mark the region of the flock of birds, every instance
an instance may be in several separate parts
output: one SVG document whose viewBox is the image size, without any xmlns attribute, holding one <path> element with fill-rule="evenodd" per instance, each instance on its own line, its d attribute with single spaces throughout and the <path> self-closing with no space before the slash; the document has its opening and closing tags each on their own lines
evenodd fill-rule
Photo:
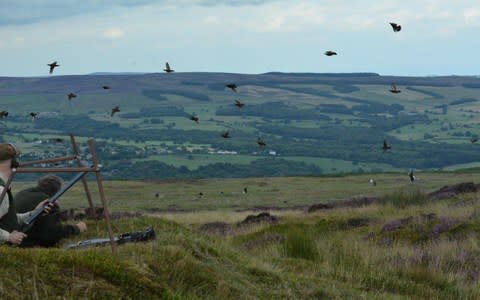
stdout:
<svg viewBox="0 0 480 300">
<path fill-rule="evenodd" d="M 53 74 L 54 70 L 60 66 L 57 61 L 55 61 L 47 65 L 49 68 L 49 74 Z M 391 22 L 390 21 L 390 25 L 394 33 L 400 32 L 402 28 L 399 24 Z M 224 86 L 236 94 L 238 86 L 234 83 L 229 83 Z M 397 87 L 395 83 L 391 83 L 391 87 L 389 91 L 394 94 L 402 93 Z M 167 73 L 172 73 L 176 71 L 171 67 L 167 61 L 163 70 L 163 71 Z M 382 149 L 384 153 L 390 150 L 392 147 L 388 144 L 386 139 L 384 139 Z M 243 103 L 239 100 L 234 100 L 234 104 L 238 109 L 242 109 L 245 105 L 245 103 Z M 120 112 L 120 106 L 116 106 L 111 109 L 110 116 L 113 117 L 116 113 Z M 257 138 L 256 142 L 261 149 L 267 145 L 261 138 Z M 221 133 L 221 137 L 227 139 L 231 138 L 230 132 L 228 130 Z M 336 51 L 329 50 L 324 53 L 328 57 L 338 55 Z M 196 123 L 199 123 L 199 117 L 193 113 L 189 118 Z M 77 94 L 70 92 L 67 96 L 68 100 L 72 100 L 76 98 Z M 413 169 L 408 174 L 411 182 L 413 183 L 416 178 L 413 173 Z M 0 120 L 8 116 L 8 111 L 0 111 Z M 37 118 L 38 113 L 34 112 L 31 112 L 30 115 L 32 122 Z M 478 141 L 478 137 L 471 137 L 471 143 L 474 143 Z M 107 90 L 111 89 L 111 86 L 104 85 L 101 89 Z M 376 185 L 376 180 L 370 179 L 370 184 Z"/>
</svg>

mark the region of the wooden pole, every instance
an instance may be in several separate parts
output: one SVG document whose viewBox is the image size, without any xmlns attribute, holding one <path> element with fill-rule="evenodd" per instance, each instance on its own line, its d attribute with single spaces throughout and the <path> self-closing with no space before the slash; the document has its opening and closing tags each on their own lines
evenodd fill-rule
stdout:
<svg viewBox="0 0 480 300">
<path fill-rule="evenodd" d="M 29 161 L 24 162 L 20 162 L 19 165 L 21 167 L 28 166 L 41 163 L 51 163 L 63 161 L 73 160 L 77 158 L 76 155 L 72 155 L 74 156 L 67 156 L 55 158 L 51 158 L 39 160 Z"/>
<path fill-rule="evenodd" d="M 84 166 L 81 161 L 79 154 L 79 150 L 75 140 L 74 134 L 70 134 L 70 138 L 72 146 L 72 149 L 75 156 L 75 159 L 77 162 L 78 167 L 84 167 Z M 90 215 L 94 216 L 94 208 L 91 194 L 86 180 L 83 176 L 82 181 L 82 182 L 87 198 L 90 208 Z"/>
<path fill-rule="evenodd" d="M 87 143 L 88 143 L 92 157 L 92 161 L 96 171 L 95 171 L 97 183 L 102 204 L 105 218 L 107 223 L 107 227 L 109 235 L 112 252 L 115 253 L 116 247 L 110 220 L 110 216 L 106 205 L 106 201 L 102 182 L 99 168 L 98 167 L 98 162 L 95 149 L 95 145 L 94 140 L 90 139 Z"/>
<path fill-rule="evenodd" d="M 82 172 L 97 172 L 99 168 L 93 167 L 81 167 L 61 168 L 31 168 L 23 168 L 19 167 L 18 169 L 17 167 L 17 173 L 61 173 Z"/>
</svg>

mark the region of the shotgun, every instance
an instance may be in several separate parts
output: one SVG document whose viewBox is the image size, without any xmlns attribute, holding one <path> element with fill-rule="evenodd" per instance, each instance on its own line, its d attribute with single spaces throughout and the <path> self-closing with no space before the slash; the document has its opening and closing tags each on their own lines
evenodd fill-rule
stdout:
<svg viewBox="0 0 480 300">
<path fill-rule="evenodd" d="M 121 234 L 114 238 L 114 241 L 118 244 L 123 244 L 132 242 L 136 243 L 137 242 L 142 242 L 150 240 L 155 239 L 156 235 L 153 227 L 149 227 L 143 231 L 138 231 L 125 233 Z M 73 244 L 69 244 L 64 247 L 66 249 L 77 249 L 108 245 L 110 242 L 110 238 L 95 238 L 97 239 L 84 240 Z"/>
<path fill-rule="evenodd" d="M 31 228 L 33 224 L 43 213 L 45 206 L 51 203 L 54 203 L 69 189 L 87 173 L 88 172 L 81 172 L 78 174 L 69 182 L 61 189 L 55 194 L 49 198 L 47 204 L 44 206 L 36 209 L 31 212 L 24 222 L 22 226 L 22 232 L 26 232 L 27 231 Z"/>
</svg>

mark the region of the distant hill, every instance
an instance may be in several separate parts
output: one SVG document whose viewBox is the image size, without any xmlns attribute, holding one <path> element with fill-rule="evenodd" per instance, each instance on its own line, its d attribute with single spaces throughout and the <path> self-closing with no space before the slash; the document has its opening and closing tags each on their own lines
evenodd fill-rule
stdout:
<svg viewBox="0 0 480 300">
<path fill-rule="evenodd" d="M 109 176 L 117 178 L 129 177 L 138 178 L 144 176 L 131 171 L 147 166 L 154 170 L 147 175 L 162 178 L 211 177 L 280 176 L 298 174 L 323 174 L 353 172 L 373 172 L 415 169 L 441 169 L 459 165 L 465 168 L 480 160 L 480 146 L 469 141 L 480 134 L 480 124 L 476 121 L 480 112 L 478 89 L 480 78 L 471 76 L 435 76 L 425 77 L 385 76 L 374 73 L 284 73 L 246 74 L 195 72 L 163 73 L 117 73 L 100 72 L 88 75 L 82 75 L 18 78 L 0 77 L 0 110 L 8 110 L 10 116 L 0 121 L 1 139 L 21 143 L 32 159 L 68 151 L 55 145 L 32 143 L 74 133 L 80 138 L 94 137 L 101 142 L 101 155 L 110 169 Z M 385 153 L 380 149 L 385 138 L 393 148 Z M 33 111 L 42 113 L 33 123 L 28 114 Z M 401 92 L 393 95 L 389 90 L 393 82 Z M 234 82 L 238 87 L 236 93 L 224 86 Z M 256 142 L 259 137 L 266 142 L 266 147 L 260 148 Z M 224 139 L 219 135 L 228 129 L 231 139 Z M 111 108 L 120 106 L 120 112 L 111 117 Z M 234 105 L 235 99 L 245 104 L 241 109 Z M 74 93 L 78 97 L 67 100 L 68 93 Z M 198 123 L 189 118 L 193 115 L 199 118 Z"/>
</svg>

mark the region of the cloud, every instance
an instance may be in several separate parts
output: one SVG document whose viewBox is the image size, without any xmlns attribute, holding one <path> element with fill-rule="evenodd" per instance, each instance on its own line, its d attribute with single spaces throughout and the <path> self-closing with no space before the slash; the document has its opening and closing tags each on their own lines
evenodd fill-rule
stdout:
<svg viewBox="0 0 480 300">
<path fill-rule="evenodd" d="M 155 0 L 110 0 L 106 1 L 92 0 L 17 0 L 13 1 L 5 0 L 0 0 L 0 25 L 11 25 L 30 24 L 42 21 L 70 17 L 78 15 L 108 11 L 120 8 L 129 8 L 148 5 L 161 6 L 174 6 L 178 7 L 191 6 L 209 6 L 224 5 L 231 6 L 258 5 L 279 0 Z"/>
<path fill-rule="evenodd" d="M 108 29 L 103 32 L 103 36 L 110 39 L 118 39 L 123 37 L 125 33 L 124 32 L 123 30 L 117 27 L 113 27 Z"/>
</svg>

